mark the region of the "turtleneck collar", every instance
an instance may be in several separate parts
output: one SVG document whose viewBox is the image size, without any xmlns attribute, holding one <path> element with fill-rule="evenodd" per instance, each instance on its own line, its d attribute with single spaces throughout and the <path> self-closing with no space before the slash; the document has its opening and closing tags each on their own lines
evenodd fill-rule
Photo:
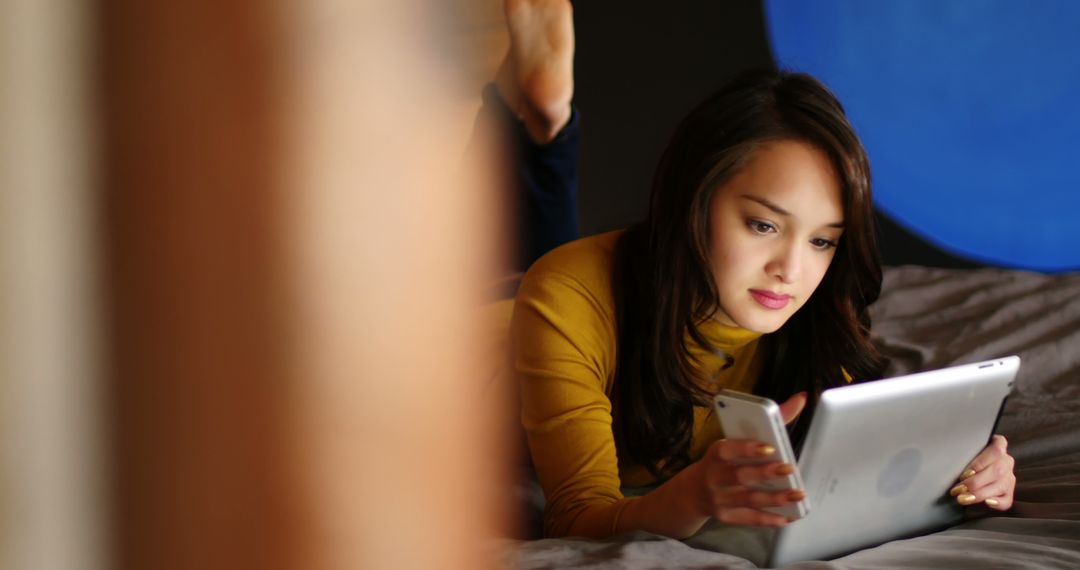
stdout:
<svg viewBox="0 0 1080 570">
<path fill-rule="evenodd" d="M 713 318 L 699 324 L 699 329 L 703 336 L 713 344 L 716 349 L 728 352 L 735 352 L 761 337 L 762 333 L 751 331 L 747 329 L 725 325 Z"/>
</svg>

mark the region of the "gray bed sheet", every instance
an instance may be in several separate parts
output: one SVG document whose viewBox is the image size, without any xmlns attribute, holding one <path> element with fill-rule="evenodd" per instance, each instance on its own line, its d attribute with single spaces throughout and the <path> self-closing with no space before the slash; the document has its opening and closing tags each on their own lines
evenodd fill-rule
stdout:
<svg viewBox="0 0 1080 570">
<path fill-rule="evenodd" d="M 1051 275 L 996 269 L 956 270 L 906 266 L 886 269 L 882 298 L 872 307 L 875 340 L 890 360 L 887 376 L 1018 354 L 1023 361 L 1014 393 L 1008 399 L 997 431 L 1007 437 L 1018 467 L 1015 506 L 1005 514 L 977 508 L 963 524 L 929 535 L 889 543 L 826 562 L 805 562 L 783 566 L 791 569 L 1002 568 L 1080 568 L 1080 274 Z M 639 532 L 604 540 L 550 539 L 500 543 L 497 553 L 507 567 L 527 569 L 556 568 L 702 569 L 755 568 L 748 560 L 725 554 L 695 549 L 679 541 Z M 537 507 L 536 489 L 521 488 L 518 493 Z"/>
</svg>

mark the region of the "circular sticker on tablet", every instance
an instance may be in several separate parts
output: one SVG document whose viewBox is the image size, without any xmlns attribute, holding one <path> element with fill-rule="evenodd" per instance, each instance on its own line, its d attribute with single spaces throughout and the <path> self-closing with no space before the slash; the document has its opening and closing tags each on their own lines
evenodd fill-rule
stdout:
<svg viewBox="0 0 1080 570">
<path fill-rule="evenodd" d="M 921 468 L 922 456 L 920 452 L 913 448 L 907 448 L 896 454 L 885 466 L 879 474 L 877 482 L 877 491 L 880 496 L 891 498 L 899 495 L 910 486 Z"/>
</svg>

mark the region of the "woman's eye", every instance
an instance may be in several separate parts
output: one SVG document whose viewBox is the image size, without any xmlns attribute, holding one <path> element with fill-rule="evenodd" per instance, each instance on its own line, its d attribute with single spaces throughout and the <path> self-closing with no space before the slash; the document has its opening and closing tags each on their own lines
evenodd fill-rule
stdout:
<svg viewBox="0 0 1080 570">
<path fill-rule="evenodd" d="M 747 226 L 754 232 L 758 234 L 765 234 L 774 233 L 777 229 L 771 224 L 758 220 L 751 219 L 747 221 Z"/>
<path fill-rule="evenodd" d="M 811 244 L 816 248 L 822 250 L 828 250 L 837 247 L 837 241 L 829 240 L 821 238 L 815 238 L 811 240 Z"/>
</svg>

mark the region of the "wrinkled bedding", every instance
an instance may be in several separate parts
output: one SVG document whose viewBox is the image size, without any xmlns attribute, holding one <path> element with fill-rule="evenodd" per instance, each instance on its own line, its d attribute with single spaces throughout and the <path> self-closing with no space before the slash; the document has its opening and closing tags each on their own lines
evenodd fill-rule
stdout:
<svg viewBox="0 0 1080 570">
<path fill-rule="evenodd" d="M 1015 506 L 1008 513 L 990 514 L 985 508 L 963 523 L 935 534 L 892 542 L 826 562 L 801 562 L 783 568 L 1080 568 L 1080 274 L 1051 275 L 996 269 L 956 270 L 909 266 L 886 269 L 882 298 L 873 306 L 874 338 L 890 360 L 887 376 L 1017 354 L 1023 359 L 1015 390 L 1007 402 L 997 430 L 1009 439 L 1018 478 Z M 633 533 L 606 540 L 550 539 L 501 543 L 499 553 L 508 567 L 533 569 L 546 568 L 754 568 L 749 561 L 730 555 L 694 549 L 682 542 L 646 533 Z M 524 482 L 517 492 L 534 509 L 539 506 L 536 487 Z"/>
</svg>

